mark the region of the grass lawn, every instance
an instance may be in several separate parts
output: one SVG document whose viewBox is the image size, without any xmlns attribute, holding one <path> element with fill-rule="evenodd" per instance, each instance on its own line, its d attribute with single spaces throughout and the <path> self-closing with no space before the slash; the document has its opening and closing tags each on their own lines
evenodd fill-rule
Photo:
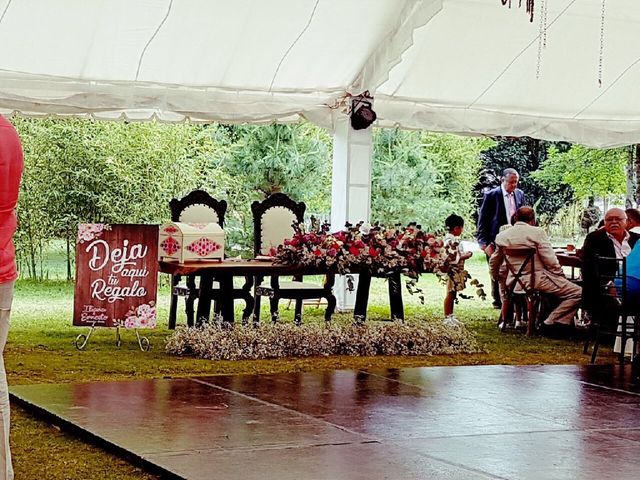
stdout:
<svg viewBox="0 0 640 480">
<path fill-rule="evenodd" d="M 140 352 L 133 332 L 123 331 L 123 346 L 115 348 L 115 330 L 105 329 L 94 332 L 85 351 L 79 352 L 72 343 L 77 334 L 87 330 L 71 326 L 73 298 L 73 285 L 62 282 L 32 283 L 21 280 L 17 286 L 9 339 L 4 355 L 10 385 L 37 383 L 79 382 L 242 373 L 267 373 L 335 369 L 381 367 L 387 368 L 438 365 L 501 364 L 586 364 L 589 358 L 583 354 L 580 340 L 557 340 L 541 337 L 530 338 L 518 333 L 498 333 L 495 323 L 497 312 L 491 308 L 489 301 L 463 300 L 456 306 L 456 314 L 476 336 L 484 352 L 480 354 L 419 357 L 333 357 L 232 362 L 203 360 L 170 356 L 164 353 L 164 340 L 170 333 L 166 328 L 169 292 L 166 286 L 160 288 L 158 304 L 160 327 L 147 333 L 152 345 L 151 352 Z M 150 479 L 155 478 L 126 462 L 42 422 L 15 406 L 12 412 L 12 444 L 17 479 Z M 421 304 L 416 296 L 404 294 L 406 317 L 441 318 L 444 287 L 431 275 L 424 275 L 419 284 L 425 292 L 425 305 Z M 389 317 L 386 301 L 386 284 L 380 280 L 373 280 L 368 321 Z M 473 258 L 467 265 L 473 276 L 488 284 L 485 258 Z M 323 308 L 307 307 L 304 313 L 304 321 L 322 321 Z M 294 313 L 281 306 L 283 321 L 290 321 Z M 603 350 L 599 362 L 611 362 L 614 358 Z"/>
</svg>

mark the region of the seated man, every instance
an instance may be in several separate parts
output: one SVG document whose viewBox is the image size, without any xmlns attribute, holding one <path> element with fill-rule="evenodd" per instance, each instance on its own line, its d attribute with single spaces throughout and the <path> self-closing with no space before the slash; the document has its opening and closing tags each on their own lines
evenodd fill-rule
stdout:
<svg viewBox="0 0 640 480">
<path fill-rule="evenodd" d="M 629 208 L 625 210 L 626 218 L 627 216 L 626 229 L 627 231 L 632 232 L 638 233 L 640 226 L 640 210 L 633 208 Z"/>
<path fill-rule="evenodd" d="M 510 228 L 498 234 L 495 241 L 498 248 L 494 254 L 496 258 L 491 258 L 492 272 L 493 277 L 498 279 L 500 266 L 504 260 L 504 248 L 533 248 L 537 251 L 534 259 L 535 277 L 535 289 L 557 298 L 560 302 L 544 322 L 547 326 L 556 323 L 570 325 L 580 303 L 581 293 L 581 288 L 570 281 L 566 278 L 553 250 L 548 237 L 542 228 L 535 226 L 535 213 L 531 207 L 520 207 L 516 213 L 516 223 Z M 530 279 L 530 275 L 523 275 L 522 280 L 526 286 Z M 517 271 L 520 267 L 516 259 L 513 263 Z M 508 282 L 512 274 L 509 272 Z M 530 271 L 528 266 L 525 271 Z"/>
<path fill-rule="evenodd" d="M 627 224 L 627 217 L 625 211 L 619 208 L 612 208 L 606 212 L 604 219 L 604 227 L 588 234 L 585 240 L 582 250 L 583 265 L 582 270 L 583 285 L 582 304 L 591 316 L 602 315 L 605 322 L 609 318 L 614 320 L 618 317 L 616 311 L 607 300 L 608 296 L 604 295 L 605 291 L 598 277 L 599 271 L 602 278 L 612 277 L 617 266 L 616 262 L 597 262 L 596 257 L 626 258 L 636 243 L 640 235 L 626 230 Z"/>
</svg>

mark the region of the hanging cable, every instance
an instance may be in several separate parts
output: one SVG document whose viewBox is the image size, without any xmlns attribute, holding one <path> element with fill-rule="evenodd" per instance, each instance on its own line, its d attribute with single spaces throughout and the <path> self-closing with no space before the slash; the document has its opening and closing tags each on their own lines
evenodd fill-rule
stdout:
<svg viewBox="0 0 640 480">
<path fill-rule="evenodd" d="M 281 66 L 288 55 L 295 45 L 306 31 L 309 27 L 315 14 L 317 8 L 320 0 L 316 0 L 316 1 L 310 16 L 305 26 L 297 37 L 289 47 L 282 57 L 277 66 L 272 78 L 268 91 L 271 92 L 274 83 Z"/>
<path fill-rule="evenodd" d="M 598 66 L 598 83 L 601 88 L 602 85 L 603 62 L 604 46 L 605 24 L 605 1 L 607 0 L 602 0 L 601 11 L 601 17 L 600 40 L 600 44 Z"/>
<path fill-rule="evenodd" d="M 9 0 L 6 5 L 4 10 L 3 11 L 1 16 L 0 17 L 0 24 L 1 24 L 5 17 L 7 11 L 12 2 L 12 0 Z"/>
<path fill-rule="evenodd" d="M 600 98 L 610 90 L 623 76 L 627 74 L 627 72 L 640 63 L 640 57 L 634 61 L 618 75 L 616 79 L 610 84 L 598 95 L 588 104 L 573 116 L 573 119 L 577 117 L 590 107 Z"/>
<path fill-rule="evenodd" d="M 141 54 L 138 64 L 135 78 L 136 82 L 138 79 L 143 59 L 149 46 L 160 30 L 166 21 L 170 13 L 172 8 L 173 0 L 170 0 L 169 3 L 168 8 L 163 19 L 162 20 L 155 30 L 153 34 L 147 42 Z"/>
<path fill-rule="evenodd" d="M 518 54 L 512 59 L 496 77 L 466 108 L 470 108 L 478 102 L 498 81 L 523 54 L 537 41 L 538 41 L 539 35 L 535 36 L 528 44 L 524 46 Z M 571 0 L 567 6 L 548 24 L 548 28 L 552 26 L 556 21 L 564 15 L 564 13 L 578 0 Z"/>
</svg>

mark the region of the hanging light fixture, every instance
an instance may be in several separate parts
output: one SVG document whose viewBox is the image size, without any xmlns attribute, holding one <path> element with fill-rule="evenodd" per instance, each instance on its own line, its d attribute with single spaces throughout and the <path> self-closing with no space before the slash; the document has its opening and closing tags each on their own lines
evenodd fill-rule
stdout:
<svg viewBox="0 0 640 480">
<path fill-rule="evenodd" d="M 534 1 L 536 0 L 526 0 L 526 11 L 529 15 L 530 17 L 529 21 L 533 23 L 534 13 Z M 512 0 L 501 0 L 501 2 L 503 6 L 508 5 L 508 8 L 511 8 L 512 4 Z M 522 5 L 522 0 L 518 0 L 518 7 L 520 8 Z"/>
<path fill-rule="evenodd" d="M 377 118 L 377 113 L 372 109 L 373 97 L 370 96 L 369 91 L 366 91 L 360 95 L 352 97 L 350 113 L 351 126 L 355 130 L 360 130 L 368 128 L 372 124 L 374 123 Z"/>
<path fill-rule="evenodd" d="M 547 17 L 548 10 L 547 8 L 548 0 L 539 0 L 539 10 L 540 24 L 539 28 L 536 78 L 540 78 L 543 52 L 547 44 L 547 26 L 548 28 Z M 598 69 L 597 76 L 598 86 L 602 88 L 603 78 L 604 50 L 605 36 L 605 22 L 606 0 L 601 0 L 600 31 L 600 43 L 598 57 Z M 525 0 L 526 11 L 529 15 L 529 21 L 533 22 L 534 16 L 535 0 Z M 502 5 L 511 8 L 513 0 L 500 0 Z M 523 0 L 518 0 L 518 8 L 522 7 Z"/>
</svg>

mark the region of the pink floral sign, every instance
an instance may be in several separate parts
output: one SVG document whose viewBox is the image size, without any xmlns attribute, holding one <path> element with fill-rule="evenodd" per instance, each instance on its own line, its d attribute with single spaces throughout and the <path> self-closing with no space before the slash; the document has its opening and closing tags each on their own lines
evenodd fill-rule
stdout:
<svg viewBox="0 0 640 480">
<path fill-rule="evenodd" d="M 74 300 L 74 326 L 118 326 L 128 328 L 154 328 L 156 323 L 158 236 L 158 227 L 153 225 L 130 225 L 80 224 L 78 231 L 78 242 L 76 252 L 76 282 Z"/>
</svg>

